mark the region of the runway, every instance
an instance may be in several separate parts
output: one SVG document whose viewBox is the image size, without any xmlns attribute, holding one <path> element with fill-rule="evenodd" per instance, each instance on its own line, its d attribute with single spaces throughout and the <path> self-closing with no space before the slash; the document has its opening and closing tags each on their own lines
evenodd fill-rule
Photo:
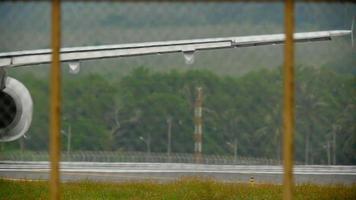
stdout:
<svg viewBox="0 0 356 200">
<path fill-rule="evenodd" d="M 283 170 L 281 166 L 275 165 L 215 165 L 197 164 L 175 163 L 116 163 L 94 162 L 61 162 L 61 177 L 63 181 L 74 181 L 83 180 L 116 182 L 133 180 L 135 181 L 148 180 L 165 182 L 166 181 L 173 181 L 186 176 L 193 176 L 213 178 L 221 181 L 230 182 L 248 182 L 252 176 L 256 183 L 275 183 L 280 184 L 282 181 Z M 349 166 L 301 165 L 297 165 L 294 169 L 296 183 L 338 184 L 356 184 L 356 166 Z M 0 177 L 7 179 L 16 179 L 45 180 L 49 178 L 49 162 L 0 161 Z"/>
</svg>

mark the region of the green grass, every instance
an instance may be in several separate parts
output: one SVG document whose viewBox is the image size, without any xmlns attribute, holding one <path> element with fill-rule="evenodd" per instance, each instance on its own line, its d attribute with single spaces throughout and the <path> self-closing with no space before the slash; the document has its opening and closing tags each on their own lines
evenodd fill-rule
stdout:
<svg viewBox="0 0 356 200">
<path fill-rule="evenodd" d="M 167 200 L 182 199 L 192 200 L 199 199 L 207 200 L 222 199 L 245 199 L 249 200 L 260 199 L 268 200 L 281 199 L 282 195 L 282 186 L 269 184 L 257 184 L 253 186 L 248 184 L 236 183 L 223 183 L 208 179 L 190 178 L 184 178 L 178 181 L 168 183 L 146 182 L 107 183 L 95 182 L 79 182 L 65 183 L 61 185 L 62 199 L 109 199 L 154 200 L 163 199 Z M 21 200 L 26 199 L 48 199 L 48 195 L 49 191 L 47 182 L 43 181 L 20 181 L 0 180 L 0 199 L 3 200 L 17 199 Z M 335 200 L 340 199 L 356 199 L 356 185 L 349 186 L 339 185 L 322 185 L 304 184 L 296 186 L 295 191 L 295 199 L 312 199 L 314 200 L 331 199 Z"/>
</svg>

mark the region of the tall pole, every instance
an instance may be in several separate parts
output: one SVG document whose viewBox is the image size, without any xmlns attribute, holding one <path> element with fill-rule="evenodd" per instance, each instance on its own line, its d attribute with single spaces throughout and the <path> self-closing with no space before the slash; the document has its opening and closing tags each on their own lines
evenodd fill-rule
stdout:
<svg viewBox="0 0 356 200">
<path fill-rule="evenodd" d="M 237 140 L 235 137 L 234 142 L 234 163 L 236 163 L 237 159 Z"/>
<path fill-rule="evenodd" d="M 149 155 L 151 152 L 151 136 L 152 135 L 148 134 L 147 143 L 147 149 Z"/>
<path fill-rule="evenodd" d="M 197 163 L 201 163 L 202 161 L 202 117 L 202 108 L 203 94 L 202 89 L 201 87 L 197 87 L 197 97 L 195 102 L 194 117 L 194 121 L 195 125 L 194 134 L 195 145 L 194 146 L 195 158 L 195 162 Z"/>
<path fill-rule="evenodd" d="M 71 150 L 71 126 L 69 123 L 68 128 L 67 143 L 67 153 L 69 156 L 69 154 Z"/>
<path fill-rule="evenodd" d="M 294 139 L 293 141 L 294 136 L 295 116 L 294 112 L 295 98 L 294 71 L 294 43 L 293 39 L 294 25 L 294 0 L 285 0 L 285 33 L 286 37 L 285 41 L 284 56 L 284 82 L 283 123 L 284 134 L 283 141 L 283 164 L 284 168 L 283 187 L 283 200 L 291 200 L 293 196 L 293 189 L 294 185 L 293 176 L 293 169 Z"/>
<path fill-rule="evenodd" d="M 331 141 L 327 140 L 326 149 L 327 147 L 326 151 L 327 149 L 327 162 L 329 166 L 331 163 L 331 159 L 330 146 L 331 148 L 330 142 Z"/>
<path fill-rule="evenodd" d="M 336 165 L 336 135 L 337 127 L 338 126 L 334 125 L 332 127 L 332 150 L 333 148 L 332 163 L 334 165 Z"/>
<path fill-rule="evenodd" d="M 169 117 L 167 119 L 168 130 L 167 131 L 167 153 L 168 157 L 170 157 L 171 151 L 171 135 L 172 123 L 172 119 L 173 118 Z"/>
<path fill-rule="evenodd" d="M 60 24 L 61 20 L 60 5 L 60 0 L 52 0 L 52 11 L 51 44 L 52 52 L 51 73 L 50 75 L 51 79 L 50 114 L 50 159 L 51 163 L 50 184 L 50 199 L 55 200 L 60 199 L 60 174 L 59 170 L 60 152 L 60 129 L 61 101 L 61 89 L 60 58 L 61 34 L 61 29 Z"/>
</svg>

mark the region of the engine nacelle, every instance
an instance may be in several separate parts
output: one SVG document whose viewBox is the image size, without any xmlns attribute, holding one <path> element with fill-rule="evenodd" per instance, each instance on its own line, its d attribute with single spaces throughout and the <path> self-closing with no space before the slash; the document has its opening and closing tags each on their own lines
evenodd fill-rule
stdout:
<svg viewBox="0 0 356 200">
<path fill-rule="evenodd" d="M 28 130 L 31 124 L 32 120 L 33 106 L 33 102 L 30 94 L 28 90 L 22 83 L 15 79 L 10 77 L 5 77 L 5 87 L 0 93 L 0 142 L 6 142 L 15 140 L 19 138 L 25 134 Z"/>
</svg>

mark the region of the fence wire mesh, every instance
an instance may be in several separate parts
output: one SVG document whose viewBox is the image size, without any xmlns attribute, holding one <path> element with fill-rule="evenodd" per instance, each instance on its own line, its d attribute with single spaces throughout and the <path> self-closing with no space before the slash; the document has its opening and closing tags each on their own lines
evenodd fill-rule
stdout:
<svg viewBox="0 0 356 200">
<path fill-rule="evenodd" d="M 118 155 L 139 155 L 147 158 L 138 161 L 156 161 L 161 156 L 163 162 L 180 162 L 177 155 L 185 154 L 187 162 L 193 162 L 196 120 L 194 116 L 197 98 L 197 88 L 202 87 L 202 154 L 207 164 L 213 155 L 225 158 L 218 161 L 232 164 L 243 158 L 251 161 L 255 159 L 278 164 L 281 157 L 281 122 L 283 45 L 268 45 L 253 47 L 199 51 L 194 52 L 194 63 L 188 64 L 190 58 L 180 53 L 82 61 L 79 69 L 69 70 L 68 63 L 62 63 L 63 73 L 62 151 L 70 158 L 77 158 L 83 150 L 95 160 L 100 161 L 116 153 L 122 162 L 136 159 Z M 69 2 L 62 3 L 62 47 L 75 47 L 208 38 L 284 33 L 283 3 L 191 3 Z M 296 44 L 296 93 L 296 162 L 308 164 L 355 164 L 356 138 L 355 123 L 355 51 L 348 36 L 325 41 Z M 6 52 L 50 48 L 50 2 L 0 2 L 0 53 Z M 35 156 L 48 149 L 49 65 L 44 64 L 8 69 L 8 75 L 21 81 L 29 90 L 34 101 L 33 122 L 25 137 L 15 142 L 1 144 L 1 151 L 9 153 L 18 151 Z M 296 3 L 296 32 L 345 29 L 349 30 L 356 12 L 356 5 L 347 3 L 322 4 L 306 3 Z M 1 92 L 1 119 L 7 118 L 7 100 Z M 1 130 L 9 122 L 0 119 Z M 17 159 L 22 157 L 12 156 Z"/>
</svg>

